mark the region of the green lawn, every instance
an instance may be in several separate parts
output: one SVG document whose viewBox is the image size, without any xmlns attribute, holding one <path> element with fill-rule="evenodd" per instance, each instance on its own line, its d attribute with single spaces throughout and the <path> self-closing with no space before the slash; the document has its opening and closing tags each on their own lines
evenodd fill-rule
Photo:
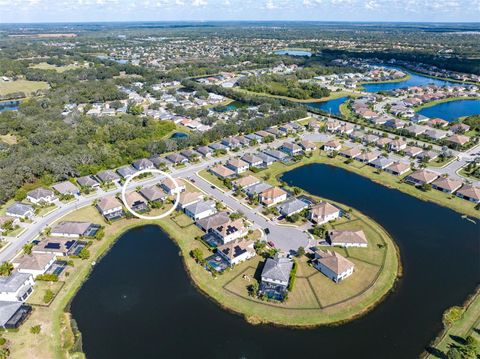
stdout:
<svg viewBox="0 0 480 359">
<path fill-rule="evenodd" d="M 10 94 L 19 92 L 23 92 L 27 96 L 31 95 L 35 91 L 44 89 L 48 89 L 49 87 L 48 83 L 39 81 L 17 80 L 10 82 L 0 82 L 0 96 L 4 96 Z"/>
<path fill-rule="evenodd" d="M 209 171 L 205 169 L 206 170 L 203 170 L 198 173 L 200 177 L 204 178 L 204 179 L 223 190 L 228 191 L 228 188 L 224 185 L 223 180 L 222 180 L 218 177 L 214 175 Z"/>
<path fill-rule="evenodd" d="M 39 63 L 34 65 L 31 65 L 30 68 L 45 70 L 53 70 L 59 73 L 62 73 L 69 70 L 72 70 L 80 68 L 82 66 L 72 64 L 63 66 L 58 66 L 49 64 L 45 62 L 44 62 Z"/>
</svg>

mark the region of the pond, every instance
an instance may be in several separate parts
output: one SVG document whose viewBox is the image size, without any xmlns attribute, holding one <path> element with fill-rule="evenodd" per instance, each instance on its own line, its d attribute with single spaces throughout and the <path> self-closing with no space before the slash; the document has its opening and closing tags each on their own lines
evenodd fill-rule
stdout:
<svg viewBox="0 0 480 359">
<path fill-rule="evenodd" d="M 182 132 L 177 132 L 173 133 L 170 137 L 172 139 L 178 139 L 187 138 L 190 136 L 186 133 Z"/>
<path fill-rule="evenodd" d="M 218 106 L 211 109 L 214 111 L 219 113 L 223 113 L 235 110 L 241 108 L 247 107 L 248 106 L 244 103 L 238 101 L 234 101 L 226 105 Z"/>
<path fill-rule="evenodd" d="M 306 106 L 309 107 L 316 109 L 322 110 L 329 113 L 333 115 L 341 115 L 340 107 L 344 102 L 348 100 L 348 96 L 338 98 L 322 102 L 315 102 L 307 103 Z"/>
<path fill-rule="evenodd" d="M 367 84 L 362 85 L 365 92 L 374 92 L 387 91 L 394 90 L 400 88 L 416 86 L 425 86 L 431 84 L 439 86 L 457 86 L 461 83 L 455 82 L 442 80 L 433 78 L 410 72 L 402 68 L 397 68 L 401 71 L 410 75 L 409 79 L 404 81 L 394 82 L 375 83 Z M 396 68 L 389 66 L 383 66 L 389 68 Z"/>
<path fill-rule="evenodd" d="M 268 326 L 251 326 L 242 318 L 225 311 L 198 292 L 190 282 L 175 245 L 160 228 L 150 225 L 131 230 L 123 234 L 107 255 L 96 265 L 90 276 L 73 300 L 70 310 L 83 336 L 83 348 L 88 358 L 184 358 L 188 357 L 211 358 L 290 358 L 311 356 L 313 348 L 321 348 L 322 358 L 384 358 L 395 359 L 416 358 L 441 328 L 441 317 L 444 310 L 452 305 L 459 304 L 474 290 L 479 278 L 479 228 L 451 210 L 413 198 L 398 191 L 386 188 L 358 175 L 326 165 L 317 164 L 301 167 L 285 174 L 282 179 L 311 193 L 340 201 L 360 210 L 380 223 L 394 238 L 400 247 L 404 273 L 395 290 L 374 310 L 365 316 L 350 323 L 335 327 L 322 327 L 310 330 L 297 330 Z"/>
<path fill-rule="evenodd" d="M 480 99 L 476 100 L 472 99 L 473 100 L 459 100 L 440 103 L 436 105 L 419 110 L 418 113 L 425 116 L 432 118 L 441 118 L 448 121 L 453 121 L 460 117 L 476 115 L 480 114 Z"/>
<path fill-rule="evenodd" d="M 286 49 L 281 49 L 283 50 L 278 50 L 274 51 L 275 54 L 280 55 L 299 56 L 304 56 L 311 57 L 312 55 L 313 54 L 309 51 L 302 50 Z"/>
</svg>

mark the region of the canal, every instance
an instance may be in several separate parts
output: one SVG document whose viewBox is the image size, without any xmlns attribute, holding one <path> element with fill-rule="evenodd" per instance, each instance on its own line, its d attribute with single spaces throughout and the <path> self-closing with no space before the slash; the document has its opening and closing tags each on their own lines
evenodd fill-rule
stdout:
<svg viewBox="0 0 480 359">
<path fill-rule="evenodd" d="M 338 327 L 322 327 L 310 330 L 297 330 L 267 326 L 251 326 L 242 318 L 225 311 L 199 293 L 190 282 L 178 253 L 178 249 L 158 227 L 151 225 L 127 231 L 95 268 L 72 302 L 71 311 L 83 336 L 83 349 L 89 359 L 106 358 L 286 358 L 310 356 L 320 356 L 328 358 L 386 358 L 397 359 L 416 358 L 441 328 L 441 315 L 446 308 L 460 303 L 475 289 L 479 276 L 479 227 L 461 218 L 459 214 L 437 205 L 421 201 L 395 190 L 389 189 L 345 170 L 320 164 L 301 167 L 284 174 L 282 180 L 314 194 L 345 203 L 362 211 L 380 223 L 393 237 L 400 247 L 404 273 L 394 292 L 374 310 L 362 318 Z"/>
</svg>

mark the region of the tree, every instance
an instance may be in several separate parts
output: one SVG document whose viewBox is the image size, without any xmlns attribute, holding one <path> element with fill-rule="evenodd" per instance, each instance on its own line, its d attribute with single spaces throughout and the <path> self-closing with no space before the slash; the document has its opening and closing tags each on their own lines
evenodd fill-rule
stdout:
<svg viewBox="0 0 480 359">
<path fill-rule="evenodd" d="M 127 113 L 133 115 L 141 115 L 143 112 L 143 107 L 139 104 L 129 104 L 127 108 Z"/>
<path fill-rule="evenodd" d="M 456 347 L 450 347 L 447 353 L 447 358 L 450 359 L 464 359 L 463 353 Z"/>
<path fill-rule="evenodd" d="M 85 260 L 89 258 L 90 257 L 90 253 L 88 249 L 85 247 L 80 251 L 79 256 L 79 258 L 83 260 Z"/>
<path fill-rule="evenodd" d="M 305 251 L 304 247 L 300 246 L 297 250 L 297 257 L 303 257 L 301 256 L 305 255 Z"/>
<path fill-rule="evenodd" d="M 203 263 L 204 259 L 203 252 L 198 248 L 196 248 L 192 250 L 190 254 L 191 254 L 192 258 L 194 258 L 197 263 Z"/>
<path fill-rule="evenodd" d="M 33 245 L 33 243 L 28 243 L 23 246 L 23 250 L 24 254 L 30 255 L 32 251 Z"/>
<path fill-rule="evenodd" d="M 36 326 L 32 326 L 30 329 L 30 332 L 33 334 L 39 334 L 41 331 L 41 326 L 39 325 L 34 325 Z"/>
<path fill-rule="evenodd" d="M 4 261 L 0 266 L 0 276 L 9 276 L 13 270 L 14 268 L 13 264 L 7 261 Z"/>
</svg>

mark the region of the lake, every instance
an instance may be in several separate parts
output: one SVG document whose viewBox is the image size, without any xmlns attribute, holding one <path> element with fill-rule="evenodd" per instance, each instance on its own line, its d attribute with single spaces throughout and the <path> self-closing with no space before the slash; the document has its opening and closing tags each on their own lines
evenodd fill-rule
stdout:
<svg viewBox="0 0 480 359">
<path fill-rule="evenodd" d="M 470 100 L 459 100 L 441 103 L 433 106 L 422 109 L 417 113 L 432 118 L 441 118 L 448 121 L 453 121 L 460 117 L 469 116 L 480 114 L 480 100 Z"/>
<path fill-rule="evenodd" d="M 275 54 L 280 55 L 299 56 L 304 56 L 311 57 L 312 55 L 313 54 L 309 51 L 299 50 L 284 49 L 280 50 L 274 51 Z"/>
<path fill-rule="evenodd" d="M 321 356 L 327 358 L 382 358 L 396 359 L 415 358 L 436 335 L 441 328 L 442 311 L 453 305 L 461 304 L 475 288 L 479 277 L 479 228 L 451 210 L 419 200 L 395 190 L 389 189 L 345 170 L 316 163 L 296 169 L 283 175 L 283 180 L 317 195 L 343 202 L 362 211 L 380 223 L 393 237 L 400 247 L 404 273 L 395 290 L 374 310 L 362 318 L 341 326 L 303 330 L 250 325 L 242 318 L 225 311 L 198 292 L 190 282 L 178 253 L 178 249 L 162 230 L 152 225 L 131 230 L 125 233 L 97 265 L 72 302 L 71 311 L 83 336 L 83 349 L 89 359 L 108 358 L 249 358 L 286 358 L 320 356 L 317 348 L 321 348 Z"/>
<path fill-rule="evenodd" d="M 402 68 L 396 68 L 403 72 L 407 73 L 411 76 L 408 80 L 396 82 L 376 83 L 366 84 L 362 85 L 365 92 L 374 92 L 387 91 L 394 90 L 400 88 L 416 86 L 425 86 L 431 84 L 438 86 L 456 86 L 460 85 L 460 83 L 449 81 L 442 80 L 433 78 L 410 72 Z M 393 68 L 395 67 L 381 65 L 388 68 Z"/>
<path fill-rule="evenodd" d="M 322 102 L 315 102 L 307 103 L 306 106 L 325 111 L 326 112 L 330 113 L 333 115 L 341 115 L 340 107 L 344 102 L 348 100 L 348 96 L 338 98 Z"/>
</svg>

